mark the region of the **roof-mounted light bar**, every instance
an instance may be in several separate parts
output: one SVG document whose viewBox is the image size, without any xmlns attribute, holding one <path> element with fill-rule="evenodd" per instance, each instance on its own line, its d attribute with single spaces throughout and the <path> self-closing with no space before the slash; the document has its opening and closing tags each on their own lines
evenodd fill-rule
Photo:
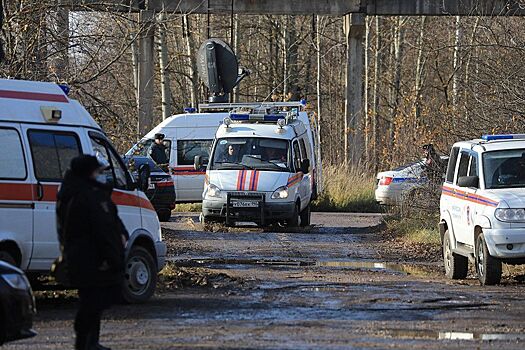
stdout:
<svg viewBox="0 0 525 350">
<path fill-rule="evenodd" d="M 525 134 L 494 134 L 492 135 L 484 135 L 482 136 L 482 140 L 487 141 L 508 140 L 513 139 L 525 139 Z"/>
<path fill-rule="evenodd" d="M 284 114 L 259 114 L 237 113 L 231 113 L 229 116 L 232 121 L 248 121 L 255 122 L 276 123 L 280 119 L 286 119 L 288 115 Z"/>
</svg>

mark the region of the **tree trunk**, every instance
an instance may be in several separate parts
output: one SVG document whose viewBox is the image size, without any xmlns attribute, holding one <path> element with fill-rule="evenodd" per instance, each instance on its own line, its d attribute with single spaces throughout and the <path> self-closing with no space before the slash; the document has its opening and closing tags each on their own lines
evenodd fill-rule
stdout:
<svg viewBox="0 0 525 350">
<path fill-rule="evenodd" d="M 191 103 L 192 107 L 196 108 L 198 104 L 198 92 L 199 82 L 196 59 L 195 46 L 194 42 L 193 33 L 191 29 L 191 24 L 189 15 L 183 15 L 183 31 L 185 38 L 186 53 L 188 60 L 188 66 L 191 88 L 190 93 Z"/>
<path fill-rule="evenodd" d="M 158 27 L 157 46 L 159 58 L 160 81 L 161 87 L 161 95 L 162 115 L 162 119 L 165 120 L 171 116 L 171 102 L 170 83 L 169 76 L 166 70 L 168 63 L 168 49 L 166 39 L 166 17 L 165 12 L 161 12 L 158 16 Z"/>
<path fill-rule="evenodd" d="M 393 70 L 393 84 L 392 82 L 393 89 L 390 104 L 391 108 L 390 115 L 390 142 L 393 150 L 395 139 L 395 127 L 399 104 L 401 81 L 401 72 L 403 52 L 404 31 L 403 24 L 404 26 L 404 21 L 402 17 L 398 17 L 397 21 L 394 28 L 393 59 L 394 57 Z"/>
<path fill-rule="evenodd" d="M 321 125 L 322 107 L 321 84 L 321 37 L 320 33 L 321 17 L 317 15 L 317 22 L 315 17 L 313 17 L 312 22 L 313 29 L 315 29 L 317 61 L 317 75 L 316 79 L 317 101 L 317 156 L 317 160 L 321 165 L 317 167 L 318 171 L 317 177 L 318 191 L 322 191 L 322 168 L 321 164 L 322 160 L 321 153 Z"/>
<path fill-rule="evenodd" d="M 456 107 L 457 109 L 459 93 L 459 88 L 461 77 L 461 72 L 460 68 L 461 64 L 461 48 L 463 32 L 461 24 L 461 17 L 456 15 L 455 22 L 455 31 L 454 54 L 454 58 L 453 67 L 454 69 L 453 82 L 452 103 L 455 109 Z"/>
<path fill-rule="evenodd" d="M 371 154 L 369 149 L 370 133 L 370 127 L 369 104 L 369 62 L 370 47 L 371 23 L 372 23 L 371 18 L 367 16 L 365 20 L 365 25 L 366 31 L 365 36 L 364 61 L 365 59 L 364 68 L 364 124 L 365 122 L 364 129 L 365 135 L 364 139 L 365 161 L 367 166 L 371 165 L 370 164 L 370 160 Z"/>
<path fill-rule="evenodd" d="M 416 129 L 420 123 L 421 113 L 421 91 L 423 83 L 423 76 L 425 61 L 423 58 L 423 52 L 425 29 L 426 17 L 422 16 L 420 22 L 420 28 L 417 47 L 418 52 L 416 64 L 415 81 L 414 92 L 415 96 L 414 107 L 414 129 Z"/>
<path fill-rule="evenodd" d="M 375 32 L 376 36 L 375 41 L 374 66 L 374 72 L 372 92 L 374 100 L 372 110 L 372 123 L 373 157 L 372 155 L 374 173 L 377 173 L 378 169 L 380 140 L 379 137 L 379 104 L 380 100 L 379 95 L 379 87 L 382 70 L 383 55 L 382 52 L 382 35 L 381 30 L 382 24 L 381 17 L 377 16 L 375 18 Z"/>
</svg>

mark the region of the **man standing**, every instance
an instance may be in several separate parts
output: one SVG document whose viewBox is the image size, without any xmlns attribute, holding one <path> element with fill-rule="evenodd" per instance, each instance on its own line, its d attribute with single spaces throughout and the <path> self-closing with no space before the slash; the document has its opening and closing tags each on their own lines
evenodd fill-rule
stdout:
<svg viewBox="0 0 525 350">
<path fill-rule="evenodd" d="M 123 281 L 125 265 L 124 258 L 124 245 L 129 236 L 117 213 L 117 208 L 111 199 L 111 188 L 105 184 L 105 171 L 109 164 L 106 160 L 87 155 L 82 155 L 73 159 L 57 196 L 57 229 L 62 252 L 62 257 L 67 267 L 67 278 L 71 286 L 78 289 L 80 303 L 74 324 L 76 335 L 75 350 L 100 350 L 109 349 L 99 344 L 100 325 L 102 312 L 113 304 L 120 296 L 120 289 Z"/>
<path fill-rule="evenodd" d="M 160 133 L 156 133 L 158 134 L 155 134 L 154 143 L 151 147 L 149 151 L 149 154 L 155 163 L 160 164 L 166 164 L 170 161 L 169 160 L 166 153 L 166 148 L 163 143 L 163 141 L 165 137 L 165 135 Z"/>
</svg>

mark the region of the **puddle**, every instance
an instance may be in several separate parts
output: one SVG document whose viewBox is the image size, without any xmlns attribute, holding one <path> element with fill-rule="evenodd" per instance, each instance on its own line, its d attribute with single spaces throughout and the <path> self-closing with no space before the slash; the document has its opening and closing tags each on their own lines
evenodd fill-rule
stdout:
<svg viewBox="0 0 525 350">
<path fill-rule="evenodd" d="M 525 334 L 517 333 L 490 333 L 468 332 L 441 332 L 429 330 L 389 330 L 385 333 L 393 337 L 405 338 L 420 339 L 452 340 L 470 340 L 477 341 L 475 340 L 488 341 L 514 341 L 525 340 Z"/>
<path fill-rule="evenodd" d="M 304 259 L 300 260 L 296 259 L 249 259 L 227 258 L 200 258 L 178 259 L 169 259 L 176 265 L 182 267 L 200 267 L 204 266 L 211 267 L 217 266 L 224 267 L 228 266 L 236 267 L 250 265 L 285 266 L 310 267 L 322 267 L 345 268 L 361 270 L 375 270 L 419 276 L 431 276 L 434 272 L 432 267 L 424 265 L 389 263 L 385 262 L 363 261 L 348 260 L 320 261 Z"/>
</svg>

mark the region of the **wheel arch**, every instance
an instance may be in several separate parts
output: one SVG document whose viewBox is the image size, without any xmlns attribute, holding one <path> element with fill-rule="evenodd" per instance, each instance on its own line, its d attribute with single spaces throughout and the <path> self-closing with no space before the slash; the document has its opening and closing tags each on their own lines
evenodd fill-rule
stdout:
<svg viewBox="0 0 525 350">
<path fill-rule="evenodd" d="M 0 250 L 9 252 L 13 257 L 15 260 L 17 268 L 18 267 L 20 267 L 22 262 L 22 252 L 20 248 L 17 243 L 13 240 L 9 239 L 5 239 L 1 241 L 0 242 Z"/>
<path fill-rule="evenodd" d="M 150 234 L 146 231 L 142 230 L 139 230 L 134 232 L 128 241 L 126 248 L 126 259 L 133 246 L 139 246 L 145 248 L 149 252 L 153 258 L 156 264 L 158 264 L 157 259 L 157 254 L 153 240 Z"/>
</svg>

